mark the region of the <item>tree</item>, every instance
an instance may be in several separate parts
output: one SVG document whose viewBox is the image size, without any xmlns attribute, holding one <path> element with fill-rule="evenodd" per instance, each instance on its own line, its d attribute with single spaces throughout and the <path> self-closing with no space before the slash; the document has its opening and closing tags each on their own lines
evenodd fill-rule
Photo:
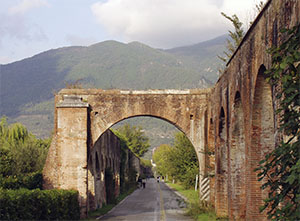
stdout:
<svg viewBox="0 0 300 221">
<path fill-rule="evenodd" d="M 19 123 L 8 125 L 6 117 L 2 117 L 0 123 L 0 154 L 1 152 L 0 161 L 0 176 L 20 175 L 24 173 L 28 173 L 40 171 L 42 170 L 46 159 L 49 146 L 50 146 L 51 140 L 50 138 L 45 140 L 39 139 L 27 131 L 26 127 Z"/>
<path fill-rule="evenodd" d="M 230 17 L 223 12 L 221 12 L 221 15 L 225 17 L 227 19 L 232 23 L 234 27 L 234 31 L 228 31 L 229 33 L 230 39 L 227 39 L 226 47 L 227 51 L 224 51 L 225 57 L 219 56 L 217 57 L 220 59 L 224 62 L 227 62 L 230 58 L 241 42 L 245 34 L 243 28 L 242 29 L 243 24 L 235 14 Z"/>
<path fill-rule="evenodd" d="M 114 132 L 117 136 L 121 136 L 126 142 L 126 144 L 130 150 L 134 153 L 139 157 L 141 157 L 147 152 L 149 147 L 150 147 L 149 140 L 149 138 L 145 136 L 145 135 L 141 127 L 132 126 L 129 124 L 124 124 L 124 125 L 120 127 L 115 131 Z"/>
<path fill-rule="evenodd" d="M 176 169 L 177 179 L 183 184 L 185 188 L 193 187 L 195 183 L 195 177 L 199 172 L 199 164 L 197 156 L 194 148 L 192 144 L 188 138 L 184 134 L 180 132 L 175 134 L 174 145 L 174 150 L 172 158 L 172 166 Z"/>
<path fill-rule="evenodd" d="M 174 142 L 173 146 L 166 145 L 162 145 L 157 148 L 154 153 L 153 158 L 154 161 L 157 166 L 157 171 L 162 175 L 168 175 L 175 179 L 179 181 L 183 184 L 185 188 L 189 188 L 194 186 L 195 182 L 195 177 L 199 172 L 199 165 L 196 153 L 193 146 L 189 140 L 184 134 L 180 132 L 175 134 Z"/>
<path fill-rule="evenodd" d="M 226 14 L 223 12 L 221 12 L 222 17 L 223 16 L 231 22 L 234 28 L 234 31 L 229 31 L 228 30 L 230 39 L 227 39 L 226 42 L 226 47 L 227 51 L 224 51 L 225 57 L 219 56 L 217 57 L 220 59 L 224 62 L 226 63 L 231 57 L 241 42 L 245 34 L 245 32 L 243 28 L 243 24 L 239 19 L 236 14 L 232 15 L 231 17 Z M 256 17 L 257 13 L 258 15 L 262 9 L 263 9 L 264 5 L 263 1 L 260 1 L 259 3 L 255 5 L 255 13 L 254 17 Z M 219 72 L 223 72 L 224 70 L 220 69 Z M 251 20 L 250 24 L 251 26 L 253 22 Z"/>
<path fill-rule="evenodd" d="M 158 147 L 155 150 L 152 157 L 154 162 L 156 165 L 156 172 L 161 175 L 165 176 L 167 175 L 171 177 L 175 176 L 175 173 L 173 168 L 172 167 L 172 160 L 171 155 L 172 157 L 171 151 L 172 153 L 173 149 L 170 145 L 164 144 L 163 144 Z"/>
<path fill-rule="evenodd" d="M 274 151 L 266 155 L 265 159 L 260 162 L 260 166 L 257 170 L 261 172 L 258 174 L 259 180 L 265 181 L 261 189 L 267 189 L 269 193 L 264 205 L 261 210 L 267 210 L 269 219 L 280 220 L 300 220 L 300 43 L 300 24 L 289 30 L 285 29 L 281 31 L 283 35 L 283 42 L 277 47 L 273 47 L 267 51 L 272 55 L 272 66 L 265 73 L 269 82 L 275 87 L 281 87 L 276 96 L 279 101 L 279 108 L 276 112 L 280 119 L 280 131 L 285 135 L 280 144 L 275 147 Z"/>
</svg>

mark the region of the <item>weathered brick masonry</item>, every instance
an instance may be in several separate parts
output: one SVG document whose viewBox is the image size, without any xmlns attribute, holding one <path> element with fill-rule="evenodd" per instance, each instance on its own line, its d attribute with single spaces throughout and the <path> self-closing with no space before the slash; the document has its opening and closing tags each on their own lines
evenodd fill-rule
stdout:
<svg viewBox="0 0 300 221">
<path fill-rule="evenodd" d="M 151 116 L 161 118 L 175 125 L 187 135 L 193 144 L 197 152 L 200 164 L 200 175 L 203 176 L 205 172 L 205 157 L 204 153 L 205 145 L 205 118 L 210 89 L 176 90 L 157 90 L 139 91 L 117 90 L 85 89 L 62 89 L 55 98 L 55 128 L 53 140 L 48 155 L 44 172 L 45 188 L 55 188 L 74 189 L 79 190 L 81 211 L 83 217 L 87 210 L 99 207 L 109 199 L 108 194 L 112 192 L 116 195 L 119 193 L 118 185 L 108 191 L 104 184 L 107 180 L 104 175 L 108 168 L 112 174 L 111 182 L 119 184 L 119 173 L 116 169 L 120 163 L 118 145 L 113 135 L 107 131 L 111 126 L 125 119 L 136 116 Z M 135 166 L 137 172 L 141 172 L 138 159 L 131 156 L 127 163 Z"/>
<path fill-rule="evenodd" d="M 261 183 L 257 181 L 257 175 L 254 169 L 258 166 L 258 162 L 263 158 L 266 153 L 271 151 L 280 138 L 276 128 L 278 127 L 278 121 L 277 116 L 273 113 L 278 101 L 275 100 L 275 88 L 271 88 L 264 78 L 263 73 L 265 69 L 270 67 L 271 63 L 271 57 L 265 51 L 273 45 L 278 45 L 282 38 L 281 34 L 279 30 L 293 26 L 300 22 L 300 0 L 273 0 L 268 2 L 247 33 L 242 42 L 228 63 L 225 71 L 216 84 L 212 92 L 209 116 L 210 127 L 213 127 L 214 141 L 210 140 L 209 146 L 215 146 L 215 195 L 214 193 L 216 211 L 219 216 L 228 216 L 232 220 L 264 220 L 266 216 L 259 213 L 259 206 L 262 205 L 262 199 L 266 197 L 266 192 L 260 189 Z"/>
<path fill-rule="evenodd" d="M 44 171 L 45 188 L 62 188 L 78 190 L 80 195 L 80 203 L 83 213 L 89 208 L 100 207 L 107 199 L 102 177 L 106 167 L 112 171 L 115 182 L 119 182 L 118 173 L 114 168 L 119 165 L 118 152 L 114 147 L 109 148 L 98 140 L 100 136 L 109 143 L 114 143 L 109 134 L 104 134 L 106 130 L 119 121 L 136 116 L 149 116 L 161 118 L 176 126 L 188 136 L 194 146 L 199 159 L 200 171 L 200 188 L 204 176 L 216 174 L 210 178 L 210 199 L 214 204 L 218 216 L 225 216 L 233 220 L 265 220 L 267 215 L 259 213 L 259 206 L 263 203 L 262 199 L 266 197 L 267 192 L 260 189 L 261 183 L 257 181 L 257 175 L 254 171 L 261 159 L 274 148 L 279 141 L 281 136 L 277 129 L 279 121 L 273 110 L 278 107 L 278 102 L 275 98 L 277 88 L 273 88 L 265 81 L 263 73 L 271 64 L 271 57 L 265 51 L 272 46 L 279 44 L 283 37 L 278 30 L 282 28 L 292 27 L 300 22 L 300 0 L 270 0 L 256 19 L 227 65 L 226 70 L 212 89 L 131 91 L 91 89 L 63 89 L 55 98 L 55 131 Z M 119 189 L 115 186 L 113 193 L 118 194 Z M 215 155 L 208 155 L 207 152 L 215 152 Z M 201 192 L 202 195 L 209 192 Z"/>
</svg>

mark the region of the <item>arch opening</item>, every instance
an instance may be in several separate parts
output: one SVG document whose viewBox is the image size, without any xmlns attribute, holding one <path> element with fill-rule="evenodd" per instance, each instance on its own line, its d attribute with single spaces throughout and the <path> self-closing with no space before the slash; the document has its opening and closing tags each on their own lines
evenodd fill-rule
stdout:
<svg viewBox="0 0 300 221">
<path fill-rule="evenodd" d="M 234 217 L 234 219 L 242 219 L 245 215 L 245 208 L 243 208 L 244 203 L 246 199 L 245 194 L 245 185 L 246 180 L 245 171 L 246 173 L 245 166 L 246 147 L 245 144 L 245 134 L 244 115 L 241 96 L 238 90 L 235 95 L 234 104 L 233 103 L 231 122 L 231 135 L 229 152 L 230 176 L 229 183 L 230 181 L 230 206 L 231 216 L 229 217 Z"/>
<path fill-rule="evenodd" d="M 272 92 L 271 85 L 267 83 L 267 82 L 264 76 L 264 73 L 266 69 L 264 65 L 261 65 L 259 69 L 256 81 L 254 93 L 253 102 L 251 132 L 251 143 L 249 153 L 249 163 L 248 168 L 250 179 L 251 185 L 249 185 L 248 197 L 248 201 L 253 202 L 249 204 L 247 210 L 249 218 L 263 216 L 263 214 L 259 213 L 259 206 L 263 205 L 263 199 L 267 197 L 267 191 L 262 191 L 260 187 L 262 183 L 258 181 L 257 177 L 257 173 L 253 170 L 259 166 L 259 161 L 261 161 L 268 152 L 271 152 L 274 147 L 275 142 L 274 137 L 274 114 L 272 98 Z"/>
<path fill-rule="evenodd" d="M 183 132 L 177 125 L 161 117 L 140 115 L 138 116 L 131 116 L 125 119 L 120 120 L 100 135 L 94 145 L 90 147 L 90 152 L 98 150 L 100 154 L 99 156 L 102 173 L 104 178 L 99 181 L 99 183 L 95 184 L 95 193 L 100 192 L 96 188 L 101 188 L 105 190 L 96 195 L 106 195 L 100 199 L 102 204 L 107 202 L 113 199 L 113 195 L 110 194 L 114 192 L 114 196 L 118 195 L 122 190 L 127 188 L 129 186 L 122 186 L 124 182 L 135 182 L 137 177 L 133 181 L 131 177 L 123 174 L 130 173 L 130 169 L 134 169 L 139 174 L 144 173 L 134 166 L 134 165 L 140 163 L 138 159 L 130 153 L 122 150 L 121 152 L 116 154 L 115 151 L 109 151 L 114 149 L 114 146 L 120 144 L 121 140 L 119 139 L 114 140 L 115 135 L 113 133 L 114 130 L 128 122 L 133 125 L 141 125 L 144 130 L 146 126 L 151 128 L 146 131 L 146 135 L 150 136 L 151 146 L 152 147 L 144 157 L 150 160 L 152 152 L 151 149 L 165 143 L 170 144 L 173 142 L 174 133 L 179 132 Z M 126 155 L 126 162 L 121 162 L 120 155 Z M 156 127 L 159 122 L 163 122 L 158 131 Z M 151 141 L 151 136 L 160 138 L 158 141 L 153 139 Z M 128 168 L 125 164 L 133 165 L 132 168 Z M 196 152 L 197 163 L 199 161 L 199 157 Z M 189 116 L 192 123 L 193 117 Z M 103 156 L 109 156 L 110 157 L 105 157 L 103 162 Z M 108 147 L 107 142 L 111 144 Z M 108 187 L 108 185 L 113 186 L 115 187 Z M 192 149 L 195 149 L 194 145 Z"/>
<path fill-rule="evenodd" d="M 216 149 L 215 147 L 216 155 L 216 200 L 215 198 L 216 204 L 216 211 L 218 216 L 227 216 L 228 214 L 228 193 L 227 195 L 228 187 L 227 179 L 228 175 L 228 166 L 227 161 L 228 157 L 227 148 L 227 133 L 225 113 L 223 106 L 221 108 L 218 121 L 218 136 L 216 142 Z"/>
<path fill-rule="evenodd" d="M 96 164 L 96 178 L 99 179 L 100 179 L 100 165 L 97 151 L 95 154 L 96 158 L 95 156 L 96 160 L 95 158 Z"/>
</svg>

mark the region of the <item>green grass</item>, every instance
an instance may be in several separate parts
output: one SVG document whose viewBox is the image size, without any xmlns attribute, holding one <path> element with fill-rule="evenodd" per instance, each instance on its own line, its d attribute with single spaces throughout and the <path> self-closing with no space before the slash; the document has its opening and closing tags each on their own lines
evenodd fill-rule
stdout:
<svg viewBox="0 0 300 221">
<path fill-rule="evenodd" d="M 177 183 L 176 184 L 170 183 L 168 183 L 168 185 L 179 192 L 184 196 L 190 201 L 197 201 L 198 199 L 198 192 L 193 189 L 183 189 L 185 188 L 181 185 Z"/>
<path fill-rule="evenodd" d="M 119 203 L 126 197 L 132 193 L 136 188 L 137 187 L 134 187 L 124 193 L 120 194 L 117 198 L 114 204 L 108 204 L 103 206 L 103 207 L 96 210 L 90 211 L 89 210 L 88 215 L 84 220 L 97 220 L 95 219 L 107 213 Z"/>
<path fill-rule="evenodd" d="M 182 185 L 178 184 L 168 183 L 169 186 L 174 189 L 187 198 L 188 203 L 187 214 L 188 215 L 199 221 L 207 221 L 222 220 L 226 220 L 228 219 L 223 219 L 217 218 L 216 213 L 215 215 L 214 209 L 209 203 L 202 201 L 199 200 L 199 196 L 198 192 L 193 189 L 184 189 Z"/>
</svg>

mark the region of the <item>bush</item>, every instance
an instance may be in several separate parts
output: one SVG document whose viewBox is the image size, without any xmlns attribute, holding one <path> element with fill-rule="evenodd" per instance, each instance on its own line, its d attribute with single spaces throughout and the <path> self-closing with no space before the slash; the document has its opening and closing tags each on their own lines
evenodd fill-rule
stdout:
<svg viewBox="0 0 300 221">
<path fill-rule="evenodd" d="M 24 175 L 12 176 L 4 177 L 0 176 L 0 187 L 4 189 L 17 189 L 24 188 L 32 190 L 35 189 L 42 189 L 43 181 L 42 173 L 40 172 L 37 172 L 33 173 Z"/>
<path fill-rule="evenodd" d="M 37 189 L 33 190 L 24 189 L 12 190 L 8 190 L 0 189 L 0 220 L 76 220 L 80 218 L 80 211 L 78 199 L 78 192 L 73 190 L 41 190 Z"/>
</svg>

